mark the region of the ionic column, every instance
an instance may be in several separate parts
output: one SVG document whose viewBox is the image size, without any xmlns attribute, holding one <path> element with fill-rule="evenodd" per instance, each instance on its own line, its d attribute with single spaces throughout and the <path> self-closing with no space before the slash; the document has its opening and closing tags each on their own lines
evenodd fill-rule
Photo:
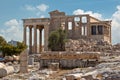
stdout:
<svg viewBox="0 0 120 80">
<path fill-rule="evenodd" d="M 34 53 L 37 53 L 37 29 L 35 25 L 34 26 Z"/>
<path fill-rule="evenodd" d="M 29 27 L 29 33 L 30 31 L 29 36 L 29 54 L 32 54 L 32 27 Z"/>
<path fill-rule="evenodd" d="M 87 15 L 87 36 L 90 36 L 90 29 L 91 31 L 90 26 L 90 17 L 91 16 Z"/>
<path fill-rule="evenodd" d="M 26 45 L 26 26 L 24 26 L 24 30 L 23 37 L 23 41 Z"/>
<path fill-rule="evenodd" d="M 98 35 L 98 25 L 96 25 L 96 35 Z"/>
<path fill-rule="evenodd" d="M 42 29 L 39 29 L 39 53 L 43 52 L 42 51 Z"/>
<path fill-rule="evenodd" d="M 49 32 L 49 24 L 45 24 L 47 25 L 44 25 L 44 51 L 48 51 L 48 38 L 50 33 Z"/>
</svg>

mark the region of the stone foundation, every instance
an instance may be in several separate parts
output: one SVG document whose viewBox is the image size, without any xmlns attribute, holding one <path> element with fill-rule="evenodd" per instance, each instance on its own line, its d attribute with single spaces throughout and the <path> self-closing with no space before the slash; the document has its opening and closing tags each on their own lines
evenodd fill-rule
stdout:
<svg viewBox="0 0 120 80">
<path fill-rule="evenodd" d="M 48 69 L 49 65 L 49 64 L 54 63 L 59 63 L 59 67 L 62 68 L 68 68 L 66 69 L 70 68 L 68 69 L 72 68 L 76 68 L 81 67 L 82 68 L 87 67 L 91 67 L 95 66 L 98 62 L 99 57 L 98 53 L 91 53 L 93 52 L 89 53 L 91 52 L 81 53 L 69 52 L 71 53 L 63 52 L 54 52 L 50 53 L 46 52 L 46 53 L 41 54 L 40 59 L 39 63 L 40 61 L 40 69 L 47 67 Z"/>
<path fill-rule="evenodd" d="M 59 63 L 59 67 L 62 68 L 68 68 L 66 69 L 76 68 L 81 67 L 79 68 L 90 67 L 94 67 L 97 63 L 98 65 L 98 61 L 96 60 L 94 60 L 90 61 L 92 60 L 88 60 L 74 59 L 58 59 L 60 60 L 56 59 L 57 60 L 51 59 L 41 59 L 40 62 L 40 69 L 43 68 L 47 67 L 45 68 L 49 67 L 49 64 L 54 63 Z"/>
</svg>

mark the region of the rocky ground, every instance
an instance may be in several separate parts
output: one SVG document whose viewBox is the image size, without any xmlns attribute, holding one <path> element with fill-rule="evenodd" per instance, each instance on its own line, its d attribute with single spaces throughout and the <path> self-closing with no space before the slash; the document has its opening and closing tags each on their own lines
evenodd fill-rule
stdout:
<svg viewBox="0 0 120 80">
<path fill-rule="evenodd" d="M 0 80 L 68 80 L 66 79 L 67 77 L 82 78 L 77 80 L 120 80 L 120 55 L 118 56 L 105 56 L 100 58 L 100 64 L 99 64 L 94 67 L 81 68 L 77 68 L 69 70 L 63 70 L 59 69 L 58 71 L 53 71 L 49 69 L 47 69 L 39 70 L 39 63 L 37 62 L 34 63 L 34 65 L 29 65 L 28 67 L 28 71 L 30 72 L 26 73 L 19 73 L 19 63 L 17 62 L 11 63 L 11 62 L 4 64 L 8 66 L 10 65 L 14 66 L 15 71 L 13 73 L 6 76 L 2 78 L 0 78 Z"/>
<path fill-rule="evenodd" d="M 100 57 L 99 64 L 94 67 L 80 68 L 71 69 L 65 70 L 60 69 L 56 71 L 52 71 L 51 69 L 45 69 L 39 70 L 39 62 L 34 62 L 34 64 L 32 65 L 28 65 L 28 73 L 19 73 L 19 69 L 20 67 L 18 62 L 10 63 L 12 62 L 5 63 L 6 66 L 13 66 L 14 68 L 14 72 L 4 77 L 0 78 L 0 80 L 120 80 L 120 48 L 120 44 L 113 45 L 106 43 L 108 42 L 100 41 L 86 40 L 70 40 L 66 45 L 66 51 L 97 51 L 101 53 Z"/>
</svg>

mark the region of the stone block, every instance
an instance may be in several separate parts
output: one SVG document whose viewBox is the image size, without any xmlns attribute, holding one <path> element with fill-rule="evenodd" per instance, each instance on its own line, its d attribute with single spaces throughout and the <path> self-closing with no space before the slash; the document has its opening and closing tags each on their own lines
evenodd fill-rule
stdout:
<svg viewBox="0 0 120 80">
<path fill-rule="evenodd" d="M 27 73 L 28 71 L 28 66 L 21 66 L 20 69 L 20 73 Z"/>
<path fill-rule="evenodd" d="M 28 53 L 26 49 L 25 51 L 23 51 L 20 55 L 20 73 L 27 73 L 28 71 Z"/>
<path fill-rule="evenodd" d="M 49 69 L 53 69 L 51 70 L 55 71 L 59 70 L 59 63 L 49 63 Z"/>
<path fill-rule="evenodd" d="M 28 61 L 28 65 L 34 65 L 34 58 L 29 57 Z"/>
</svg>

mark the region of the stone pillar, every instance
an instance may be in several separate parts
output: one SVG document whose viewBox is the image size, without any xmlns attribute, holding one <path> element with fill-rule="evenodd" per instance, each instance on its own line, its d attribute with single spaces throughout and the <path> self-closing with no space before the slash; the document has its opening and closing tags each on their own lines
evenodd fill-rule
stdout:
<svg viewBox="0 0 120 80">
<path fill-rule="evenodd" d="M 26 49 L 25 51 L 23 51 L 20 55 L 20 73 L 27 73 L 28 71 L 28 53 Z"/>
<path fill-rule="evenodd" d="M 34 53 L 37 53 L 37 29 L 35 24 L 34 27 Z"/>
<path fill-rule="evenodd" d="M 103 24 L 103 35 L 105 35 L 105 30 L 104 32 L 105 26 Z"/>
<path fill-rule="evenodd" d="M 96 25 L 96 35 L 98 35 L 98 25 Z"/>
<path fill-rule="evenodd" d="M 81 37 L 82 34 L 82 26 L 81 17 L 78 18 L 80 18 L 79 25 L 79 31 Z"/>
<path fill-rule="evenodd" d="M 34 65 L 34 56 L 30 55 L 28 58 L 28 65 Z"/>
<path fill-rule="evenodd" d="M 30 34 L 29 35 L 29 54 L 32 54 L 32 27 L 29 27 Z"/>
<path fill-rule="evenodd" d="M 48 32 L 49 28 L 49 24 L 45 24 L 47 25 L 43 25 L 45 26 L 44 29 L 44 50 L 47 51 L 48 51 L 48 43 L 49 31 Z"/>
<path fill-rule="evenodd" d="M 24 24 L 24 29 L 23 33 L 24 31 L 23 36 L 23 41 L 26 45 L 26 26 Z"/>
<path fill-rule="evenodd" d="M 91 32 L 90 34 L 91 29 L 90 24 L 90 17 L 91 16 L 87 15 L 87 36 L 90 36 Z"/>
<path fill-rule="evenodd" d="M 42 29 L 39 29 L 39 53 L 43 52 L 42 51 Z"/>
</svg>

